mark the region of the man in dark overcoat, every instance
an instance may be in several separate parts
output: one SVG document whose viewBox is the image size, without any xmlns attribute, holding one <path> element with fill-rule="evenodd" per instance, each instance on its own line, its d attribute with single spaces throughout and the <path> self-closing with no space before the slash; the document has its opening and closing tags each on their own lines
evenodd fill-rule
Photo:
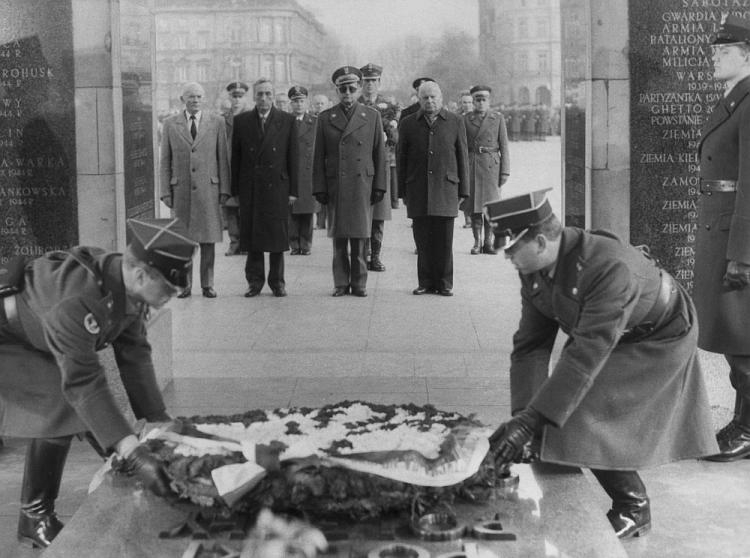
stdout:
<svg viewBox="0 0 750 558">
<path fill-rule="evenodd" d="M 474 244 L 469 253 L 474 254 L 496 254 L 494 240 L 489 222 L 483 216 L 484 204 L 500 199 L 500 189 L 506 182 L 510 174 L 509 150 L 507 132 L 503 115 L 490 109 L 491 87 L 484 85 L 476 85 L 469 90 L 473 100 L 474 110 L 464 116 L 469 154 L 470 194 L 464 205 L 471 215 Z"/>
<path fill-rule="evenodd" d="M 298 197 L 290 207 L 290 222 L 289 227 L 291 255 L 310 255 L 313 237 L 313 214 L 318 211 L 318 204 L 312 196 L 312 175 L 315 135 L 317 117 L 308 113 L 308 92 L 306 88 L 301 86 L 293 86 L 288 92 L 292 115 L 296 118 L 298 165 Z"/>
<path fill-rule="evenodd" d="M 110 389 L 97 352 L 111 345 L 126 393 L 136 418 L 153 422 L 170 420 L 156 380 L 146 328 L 149 307 L 159 308 L 188 285 L 196 243 L 187 237 L 185 228 L 176 220 L 128 221 L 132 239 L 124 254 L 106 252 L 98 248 L 76 247 L 66 251 L 51 252 L 18 267 L 18 278 L 12 281 L 15 293 L 0 299 L 0 434 L 31 439 L 26 456 L 21 496 L 18 536 L 21 541 L 36 547 L 47 547 L 63 527 L 54 510 L 72 435 L 90 432 L 102 452 L 116 452 L 147 486 L 160 495 L 169 493 L 168 482 L 158 460 L 139 444 L 132 425 L 119 408 Z M 0 273 L 3 280 L 10 274 Z"/>
<path fill-rule="evenodd" d="M 248 252 L 244 273 L 249 286 L 244 297 L 255 297 L 260 293 L 265 282 L 264 252 L 269 252 L 268 284 L 276 298 L 286 296 L 283 253 L 289 249 L 289 205 L 297 199 L 298 164 L 295 120 L 293 116 L 274 107 L 274 87 L 268 79 L 262 78 L 253 83 L 255 108 L 235 117 L 232 145 L 232 194 L 240 197 L 241 249 Z"/>
<path fill-rule="evenodd" d="M 709 116 L 704 126 L 698 148 L 700 163 L 700 191 L 696 237 L 693 293 L 700 323 L 699 348 L 724 355 L 730 367 L 730 382 L 736 392 L 734 417 L 716 434 L 721 452 L 710 459 L 721 461 L 731 461 L 750 456 L 750 288 L 750 156 L 750 22 L 730 15 L 721 27 L 712 46 L 715 78 L 726 83 L 725 93 Z"/>
<path fill-rule="evenodd" d="M 442 105 L 442 93 L 437 83 L 428 80 L 419 87 L 421 109 L 401 121 L 397 166 L 400 195 L 405 197 L 408 217 L 413 219 L 413 230 L 418 252 L 417 264 L 418 286 L 412 294 L 436 293 L 450 297 L 453 293 L 453 264 L 452 247 L 454 224 L 460 200 L 466 198 L 469 192 L 468 157 L 464 124 L 463 118 L 446 110 Z"/>
<path fill-rule="evenodd" d="M 385 136 L 385 145 L 387 162 L 386 167 L 386 185 L 387 191 L 384 198 L 373 206 L 373 217 L 368 258 L 368 269 L 377 272 L 385 272 L 386 268 L 381 259 L 381 254 L 384 236 L 385 221 L 390 221 L 392 217 L 391 209 L 393 190 L 398 188 L 393 183 L 392 179 L 395 175 L 395 148 L 398 138 L 398 107 L 388 101 L 378 93 L 382 71 L 382 67 L 375 64 L 370 63 L 360 68 L 363 78 L 363 91 L 357 102 L 379 111 Z"/>
<path fill-rule="evenodd" d="M 200 246 L 200 279 L 203 297 L 215 298 L 214 279 L 215 244 L 223 240 L 221 207 L 230 196 L 230 184 L 228 152 L 224 118 L 202 110 L 205 98 L 203 87 L 197 83 L 187 83 L 184 88 L 181 98 L 186 107 L 183 111 L 166 119 L 163 124 L 160 160 L 160 199 L 173 210 L 175 215 L 187 228 L 190 235 Z M 179 296 L 185 298 L 191 295 L 192 277 L 187 287 Z"/>
<path fill-rule="evenodd" d="M 637 469 L 712 454 L 717 446 L 712 432 L 710 408 L 697 355 L 698 329 L 693 305 L 684 288 L 642 251 L 623 242 L 611 233 L 561 226 L 542 190 L 496 202 L 487 207 L 488 216 L 496 225 L 495 234 L 521 279 L 521 319 L 513 340 L 510 373 L 512 419 L 500 426 L 491 439 L 491 446 L 502 466 L 518 458 L 534 437 L 542 436 L 540 460 L 589 468 L 613 501 L 608 517 L 619 538 L 639 536 L 651 528 L 650 502 Z M 548 371 L 556 336 L 560 330 L 569 336 L 553 369 Z"/>
<path fill-rule="evenodd" d="M 372 206 L 384 199 L 386 191 L 386 157 L 382 124 L 378 111 L 357 102 L 361 86 L 362 74 L 357 67 L 343 66 L 333 73 L 332 80 L 337 89 L 340 103 L 320 113 L 317 124 L 313 170 L 313 194 L 320 203 L 326 205 L 328 217 L 328 236 L 333 238 L 333 260 L 334 298 L 350 293 L 360 297 L 367 296 L 366 240 L 370 237 L 373 210 Z"/>
</svg>

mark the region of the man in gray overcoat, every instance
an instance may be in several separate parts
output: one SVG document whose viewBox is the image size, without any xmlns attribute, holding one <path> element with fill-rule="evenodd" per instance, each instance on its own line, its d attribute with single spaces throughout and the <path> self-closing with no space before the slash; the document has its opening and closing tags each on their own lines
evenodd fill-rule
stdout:
<svg viewBox="0 0 750 558">
<path fill-rule="evenodd" d="M 510 174 L 509 147 L 506 127 L 503 115 L 490 109 L 491 87 L 483 85 L 478 85 L 471 88 L 470 93 L 473 100 L 474 110 L 464 115 L 469 155 L 470 196 L 464 203 L 464 210 L 471 214 L 471 219 L 474 244 L 470 254 L 496 254 L 492 232 L 489 222 L 483 218 L 483 204 L 500 199 L 500 189 L 506 182 Z"/>
<path fill-rule="evenodd" d="M 350 293 L 360 297 L 367 296 L 366 240 L 370 237 L 373 211 L 373 205 L 384 199 L 386 191 L 386 156 L 381 118 L 377 110 L 356 102 L 360 91 L 362 75 L 357 67 L 343 66 L 333 73 L 332 80 L 337 89 L 340 103 L 320 113 L 317 125 L 313 171 L 313 196 L 328 209 L 328 236 L 333 238 L 334 250 L 333 258 L 334 298 Z"/>
<path fill-rule="evenodd" d="M 521 457 L 527 444 L 541 436 L 541 461 L 589 468 L 612 500 L 608 518 L 619 538 L 641 536 L 651 525 L 650 501 L 637 469 L 713 454 L 717 447 L 712 430 L 710 408 L 697 354 L 698 329 L 694 307 L 684 288 L 646 254 L 606 231 L 590 231 L 561 226 L 542 190 L 490 204 L 486 210 L 507 257 L 520 273 L 522 305 L 520 323 L 514 335 L 510 369 L 512 418 L 499 427 L 489 441 L 501 467 Z M 557 334 L 560 330 L 569 336 L 552 371 L 549 366 Z"/>
<path fill-rule="evenodd" d="M 699 347 L 707 351 L 723 354 L 730 367 L 730 383 L 736 391 L 734 418 L 716 434 L 721 453 L 710 458 L 717 461 L 732 461 L 750 456 L 750 288 L 750 156 L 750 22 L 730 15 L 722 25 L 712 47 L 715 79 L 726 82 L 725 94 L 706 120 L 698 148 L 700 160 L 700 188 L 693 291 L 700 324 Z"/>
<path fill-rule="evenodd" d="M 228 152 L 224 118 L 202 111 L 205 94 L 202 85 L 193 82 L 185 85 L 181 99 L 186 106 L 183 111 L 164 120 L 161 144 L 160 171 L 160 199 L 173 210 L 175 215 L 187 228 L 189 236 L 200 244 L 200 278 L 203 297 L 214 298 L 218 295 L 213 287 L 214 277 L 215 243 L 222 241 L 222 225 L 221 206 L 230 196 L 230 182 Z M 191 295 L 192 277 L 179 298 L 185 298 Z"/>
<path fill-rule="evenodd" d="M 291 255 L 310 255 L 313 238 L 313 214 L 319 210 L 319 205 L 312 196 L 312 174 L 315 134 L 317 117 L 308 113 L 308 90 L 301 86 L 293 86 L 288 92 L 292 114 L 296 120 L 296 135 L 298 159 L 298 196 L 290 208 L 289 235 L 290 239 Z"/>
</svg>

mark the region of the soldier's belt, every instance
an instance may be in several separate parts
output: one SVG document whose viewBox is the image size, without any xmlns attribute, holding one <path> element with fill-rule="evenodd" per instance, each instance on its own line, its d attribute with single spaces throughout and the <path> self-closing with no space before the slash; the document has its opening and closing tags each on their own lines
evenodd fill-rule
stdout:
<svg viewBox="0 0 750 558">
<path fill-rule="evenodd" d="M 638 325 L 624 331 L 621 342 L 629 342 L 648 335 L 654 331 L 665 313 L 669 307 L 673 297 L 677 292 L 677 287 L 673 284 L 673 280 L 670 274 L 665 271 L 661 271 L 660 284 L 659 290 L 653 305 Z"/>
<path fill-rule="evenodd" d="M 701 193 L 726 192 L 737 192 L 737 182 L 733 180 L 707 180 L 701 179 L 700 184 L 700 189 Z"/>
<path fill-rule="evenodd" d="M 496 153 L 500 151 L 499 147 L 491 147 L 479 146 L 477 147 L 469 150 L 470 152 L 483 153 Z"/>
</svg>

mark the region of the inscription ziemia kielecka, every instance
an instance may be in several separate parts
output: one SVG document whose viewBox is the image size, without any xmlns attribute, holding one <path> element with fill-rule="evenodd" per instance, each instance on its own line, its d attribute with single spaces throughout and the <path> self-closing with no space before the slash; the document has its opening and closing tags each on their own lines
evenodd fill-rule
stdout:
<svg viewBox="0 0 750 558">
<path fill-rule="evenodd" d="M 75 159 L 75 125 L 72 50 L 72 33 L 69 2 L 55 2 L 53 22 L 48 13 L 38 25 L 36 34 L 20 36 L 0 45 L 0 263 L 17 254 L 33 258 L 50 250 L 65 249 L 76 244 L 78 239 Z M 0 7 L 0 16 L 11 7 Z"/>
<path fill-rule="evenodd" d="M 631 152 L 631 242 L 648 245 L 653 255 L 688 289 L 692 289 L 697 211 L 699 161 L 697 152 L 702 127 L 713 107 L 723 94 L 723 84 L 714 80 L 710 44 L 725 15 L 750 16 L 750 0 L 630 0 Z"/>
</svg>

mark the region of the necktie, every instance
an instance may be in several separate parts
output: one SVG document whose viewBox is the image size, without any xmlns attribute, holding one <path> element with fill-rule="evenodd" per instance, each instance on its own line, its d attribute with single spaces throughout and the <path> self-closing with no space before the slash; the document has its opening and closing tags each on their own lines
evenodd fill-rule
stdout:
<svg viewBox="0 0 750 558">
<path fill-rule="evenodd" d="M 261 117 L 260 120 L 261 134 L 263 134 L 265 133 L 265 129 L 266 117 Z"/>
<path fill-rule="evenodd" d="M 191 115 L 190 117 L 191 123 L 190 133 L 193 140 L 196 138 L 197 133 L 197 129 L 195 119 L 195 115 Z"/>
</svg>

